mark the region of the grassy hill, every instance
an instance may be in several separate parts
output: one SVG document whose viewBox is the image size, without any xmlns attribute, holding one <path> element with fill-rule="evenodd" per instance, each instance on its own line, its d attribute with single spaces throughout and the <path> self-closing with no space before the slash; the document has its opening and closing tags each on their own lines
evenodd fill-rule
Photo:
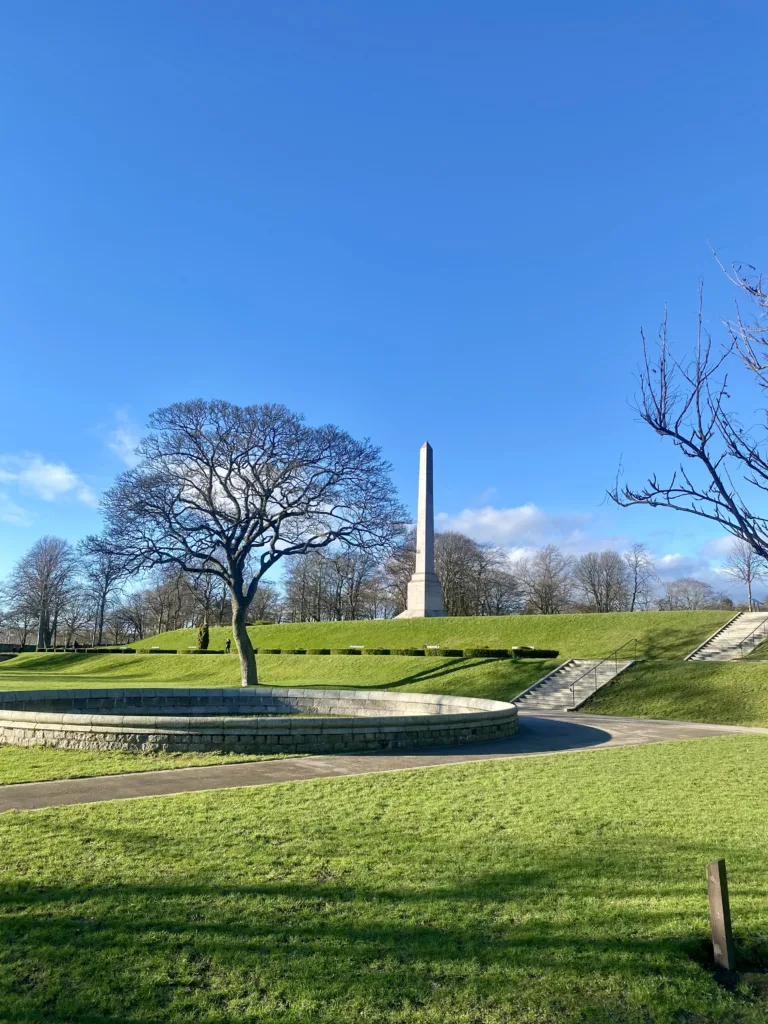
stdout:
<svg viewBox="0 0 768 1024">
<path fill-rule="evenodd" d="M 681 1024 L 765 1024 L 768 1008 L 763 967 L 768 960 L 768 835 L 768 737 L 729 737 L 216 792 L 59 808 L 0 816 L 0 866 L 3 912 L 0 916 L 0 1016 L 8 1022 L 59 1021 L 177 1024 L 243 1021 L 264 1024 Z M 712 973 L 704 866 L 715 857 L 726 857 L 740 976 L 738 987 L 718 984 Z"/>
<path fill-rule="evenodd" d="M 401 649 L 435 644 L 457 648 L 479 647 L 508 648 L 519 644 L 559 650 L 561 657 L 603 657 L 624 642 L 635 637 L 639 639 L 638 656 L 648 658 L 682 658 L 732 616 L 730 612 L 696 611 L 553 615 L 549 616 L 449 617 L 439 619 L 417 619 L 303 623 L 250 627 L 249 632 L 255 647 L 287 649 L 300 648 L 338 648 L 354 645 Z M 153 646 L 182 650 L 196 644 L 196 630 L 190 629 L 165 633 L 133 644 L 138 649 L 148 649 Z M 213 627 L 210 632 L 210 647 L 222 648 L 231 631 L 226 627 Z"/>
</svg>

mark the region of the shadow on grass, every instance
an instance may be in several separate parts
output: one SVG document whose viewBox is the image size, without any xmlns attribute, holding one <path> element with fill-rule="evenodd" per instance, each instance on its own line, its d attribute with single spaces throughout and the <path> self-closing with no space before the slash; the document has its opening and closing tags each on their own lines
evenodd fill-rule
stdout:
<svg viewBox="0 0 768 1024">
<path fill-rule="evenodd" d="M 329 866 L 313 881 L 251 884 L 129 885 L 82 885 L 51 888 L 5 886 L 0 897 L 0 987 L 5 1021 L 137 1022 L 196 1020 L 253 1020 L 384 1021 L 458 1019 L 444 1014 L 463 1012 L 460 1019 L 483 1021 L 485 1008 L 502 1007 L 508 1015 L 530 997 L 538 1011 L 534 1020 L 654 1021 L 657 1017 L 632 1014 L 624 999 L 636 984 L 646 1000 L 657 982 L 657 1006 L 685 1007 L 695 964 L 707 969 L 701 912 L 673 905 L 676 898 L 691 895 L 686 882 L 664 884 L 654 909 L 627 909 L 628 903 L 660 892 L 644 877 L 633 883 L 625 860 L 590 857 L 580 861 L 468 877 L 461 884 L 418 888 L 363 885 L 328 880 Z M 575 895 L 582 885 L 586 899 L 579 916 L 559 915 L 558 900 Z M 611 880 L 624 907 L 617 921 L 602 884 Z M 134 854 L 147 853 L 147 836 L 139 836 Z M 703 970 L 696 983 L 706 989 L 709 981 Z M 416 1012 L 430 1006 L 432 1016 Z M 517 1020 L 505 1014 L 492 1020 Z"/>
</svg>

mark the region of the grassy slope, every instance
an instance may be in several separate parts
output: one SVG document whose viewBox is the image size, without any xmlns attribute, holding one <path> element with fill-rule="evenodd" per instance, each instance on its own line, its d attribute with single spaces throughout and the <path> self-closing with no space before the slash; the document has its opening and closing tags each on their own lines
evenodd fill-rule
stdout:
<svg viewBox="0 0 768 1024">
<path fill-rule="evenodd" d="M 526 645 L 557 649 L 562 657 L 598 657 L 606 655 L 619 645 L 635 637 L 640 638 L 639 655 L 643 657 L 682 657 L 731 617 L 731 613 L 718 611 L 674 612 L 612 613 L 596 615 L 519 616 L 394 620 L 292 624 L 252 627 L 250 631 L 255 646 L 281 648 L 331 648 L 359 644 L 375 647 L 402 648 L 437 644 L 459 648 L 480 646 L 503 647 Z M 196 630 L 179 630 L 138 642 L 135 647 L 148 648 L 154 645 L 182 650 L 196 642 Z M 211 631 L 211 648 L 221 648 L 230 631 L 222 627 L 213 627 Z"/>
<path fill-rule="evenodd" d="M 733 916 L 741 969 L 768 959 L 768 826 L 768 737 L 746 736 L 506 761 L 225 792 L 67 808 L 0 816 L 0 999 L 5 1019 L 172 1024 L 255 1021 L 265 1024 L 444 1024 L 763 1024 L 768 1006 L 744 978 L 735 991 L 717 985 L 711 976 L 704 866 L 713 857 L 727 857 Z"/>
<path fill-rule="evenodd" d="M 647 662 L 634 667 L 600 690 L 580 710 L 587 713 L 759 726 L 768 726 L 768 663 L 745 660 L 730 662 Z"/>
</svg>

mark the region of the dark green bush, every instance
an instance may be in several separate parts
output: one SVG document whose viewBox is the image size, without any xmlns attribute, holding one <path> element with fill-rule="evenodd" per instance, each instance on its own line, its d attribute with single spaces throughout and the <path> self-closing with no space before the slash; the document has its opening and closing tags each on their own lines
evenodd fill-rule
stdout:
<svg viewBox="0 0 768 1024">
<path fill-rule="evenodd" d="M 148 653 L 153 654 L 176 654 L 179 652 L 174 649 L 165 649 L 153 648 L 148 651 Z"/>
<path fill-rule="evenodd" d="M 444 653 L 442 649 L 438 647 L 438 648 L 429 647 L 424 649 L 425 656 L 443 656 Z"/>
<path fill-rule="evenodd" d="M 516 659 L 550 659 L 558 657 L 560 651 L 548 649 L 539 649 L 528 647 L 517 647 L 510 650 L 510 655 Z"/>
<path fill-rule="evenodd" d="M 224 650 L 212 649 L 202 649 L 197 648 L 193 649 L 189 649 L 185 652 L 188 654 L 195 655 L 222 655 L 226 653 Z"/>
<path fill-rule="evenodd" d="M 365 655 L 390 655 L 390 649 L 374 648 L 365 648 L 362 653 Z"/>
<path fill-rule="evenodd" d="M 510 656 L 508 651 L 504 649 L 478 648 L 470 648 L 464 650 L 464 657 L 477 658 L 506 658 Z"/>
<path fill-rule="evenodd" d="M 331 649 L 331 655 L 361 655 L 361 649 L 357 648 L 343 648 L 341 649 Z"/>
<path fill-rule="evenodd" d="M 309 649 L 306 654 L 313 655 L 331 655 L 331 649 Z"/>
<path fill-rule="evenodd" d="M 263 654 L 278 655 L 282 654 L 282 649 L 270 649 L 262 648 L 264 649 L 259 649 L 259 653 Z"/>
<path fill-rule="evenodd" d="M 423 648 L 421 649 L 415 649 L 402 649 L 392 650 L 391 655 L 408 656 L 423 656 L 425 652 Z"/>
<path fill-rule="evenodd" d="M 197 643 L 197 648 L 201 651 L 207 651 L 209 646 L 209 627 L 206 621 L 198 628 Z"/>
<path fill-rule="evenodd" d="M 285 653 L 295 655 L 306 655 L 307 652 L 306 649 L 293 649 L 287 650 L 282 652 Z"/>
<path fill-rule="evenodd" d="M 134 654 L 136 653 L 135 649 L 129 648 L 87 648 L 88 653 L 97 654 Z"/>
</svg>

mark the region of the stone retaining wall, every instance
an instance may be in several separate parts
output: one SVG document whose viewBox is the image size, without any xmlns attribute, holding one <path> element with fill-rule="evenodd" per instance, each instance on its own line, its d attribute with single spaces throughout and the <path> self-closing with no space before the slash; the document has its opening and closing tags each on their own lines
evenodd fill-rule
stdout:
<svg viewBox="0 0 768 1024">
<path fill-rule="evenodd" d="M 73 749 L 119 750 L 216 751 L 240 753 L 324 753 L 345 751 L 391 749 L 492 739 L 512 735 L 517 729 L 517 710 L 513 704 L 476 698 L 377 691 L 326 690 L 285 688 L 229 689 L 128 688 L 124 689 L 23 691 L 0 693 L 0 742 L 21 746 L 44 745 Z M 301 714 L 330 715 L 341 717 L 297 717 Z M 271 718 L 242 717 L 265 714 L 276 715 Z"/>
</svg>

